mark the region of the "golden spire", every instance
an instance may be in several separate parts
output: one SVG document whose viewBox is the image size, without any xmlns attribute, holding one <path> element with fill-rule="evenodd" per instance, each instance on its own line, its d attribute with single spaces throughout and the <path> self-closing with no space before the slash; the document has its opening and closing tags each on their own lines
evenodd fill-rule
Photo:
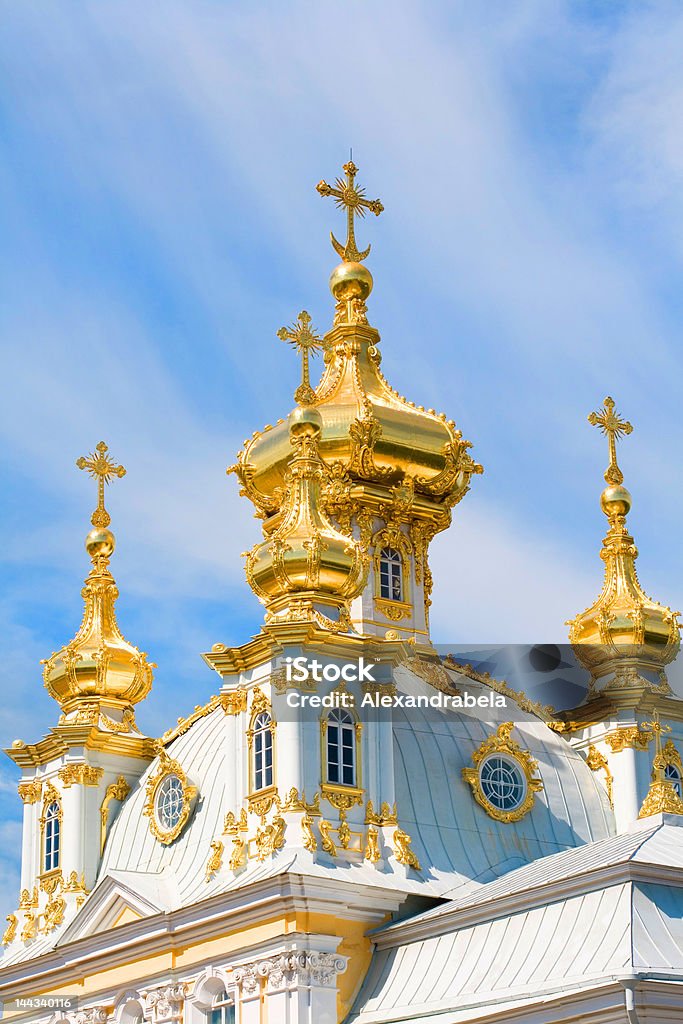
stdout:
<svg viewBox="0 0 683 1024">
<path fill-rule="evenodd" d="M 87 457 L 80 457 L 76 462 L 77 468 L 87 470 L 90 475 L 97 479 L 98 487 L 98 505 L 91 517 L 91 522 L 94 527 L 107 528 L 111 522 L 111 518 L 105 507 L 104 501 L 105 491 L 105 485 L 109 483 L 114 476 L 121 478 L 126 475 L 126 469 L 121 465 L 116 465 L 107 454 L 108 446 L 102 441 L 97 444 L 95 451 Z"/>
<path fill-rule="evenodd" d="M 632 504 L 631 494 L 623 485 L 623 475 L 616 458 L 616 438 L 632 433 L 633 427 L 616 413 L 613 398 L 606 397 L 602 411 L 589 414 L 589 422 L 599 427 L 609 440 L 609 464 L 604 476 L 608 485 L 601 494 L 601 506 L 610 526 L 603 542 L 601 557 L 605 564 L 605 577 L 602 592 L 592 606 L 569 622 L 570 630 L 569 637 L 578 659 L 591 671 L 594 679 L 612 671 L 622 675 L 625 659 L 632 662 L 632 667 L 657 672 L 662 686 L 669 691 L 663 667 L 674 659 L 680 647 L 680 627 L 677 621 L 678 613 L 649 598 L 640 585 L 635 566 L 638 550 L 628 531 L 626 520 Z M 649 685 L 647 679 L 641 679 L 641 684 Z"/>
<path fill-rule="evenodd" d="M 623 483 L 623 475 L 617 463 L 616 444 L 616 439 L 622 436 L 631 434 L 633 429 L 631 423 L 621 419 L 615 411 L 615 401 L 608 395 L 604 401 L 603 409 L 598 412 L 589 413 L 588 419 L 591 424 L 599 427 L 603 434 L 607 435 L 609 448 L 609 465 L 603 477 L 608 484 L 618 485 Z"/>
<path fill-rule="evenodd" d="M 87 470 L 98 482 L 98 504 L 91 518 L 93 528 L 87 536 L 85 544 L 93 564 L 82 591 L 85 604 L 83 619 L 79 631 L 71 642 L 43 662 L 45 684 L 48 691 L 60 704 L 67 715 L 84 703 L 106 706 L 110 710 L 124 715 L 123 722 L 132 722 L 132 706 L 148 694 L 152 684 L 152 664 L 148 663 L 145 654 L 127 642 L 120 632 L 116 619 L 115 606 L 118 590 L 108 566 L 115 547 L 115 537 L 107 527 L 111 520 L 104 504 L 104 488 L 114 476 L 123 477 L 126 471 L 123 466 L 115 464 L 107 454 L 107 445 L 100 441 L 92 455 L 77 459 L 78 468 Z"/>
<path fill-rule="evenodd" d="M 672 780 L 665 778 L 666 761 L 662 753 L 661 738 L 662 732 L 671 732 L 671 727 L 660 722 L 658 713 L 655 709 L 653 713 L 653 721 L 642 723 L 641 728 L 651 730 L 655 737 L 655 756 L 653 762 L 653 768 L 650 786 L 640 811 L 639 818 L 643 818 L 660 813 L 670 813 L 683 815 L 683 801 L 678 794 Z"/>
<path fill-rule="evenodd" d="M 335 198 L 337 207 L 347 209 L 347 239 L 344 247 L 339 243 L 331 231 L 330 235 L 332 246 L 343 261 L 347 263 L 351 262 L 360 263 L 369 255 L 371 246 L 362 252 L 358 250 L 355 238 L 354 219 L 356 215 L 364 218 L 366 209 L 378 216 L 383 212 L 384 208 L 380 200 L 366 200 L 365 189 L 356 186 L 355 179 L 358 169 L 351 159 L 343 168 L 346 177 L 345 181 L 338 177 L 333 188 L 322 179 L 316 187 L 321 196 Z"/>
<path fill-rule="evenodd" d="M 281 341 L 289 341 L 302 358 L 302 380 L 294 395 L 295 401 L 302 405 L 311 404 L 315 399 L 315 391 L 310 387 L 309 364 L 309 356 L 321 350 L 323 346 L 322 339 L 317 336 L 311 328 L 311 315 L 305 309 L 299 313 L 297 322 L 291 328 L 281 327 L 276 334 Z"/>
</svg>

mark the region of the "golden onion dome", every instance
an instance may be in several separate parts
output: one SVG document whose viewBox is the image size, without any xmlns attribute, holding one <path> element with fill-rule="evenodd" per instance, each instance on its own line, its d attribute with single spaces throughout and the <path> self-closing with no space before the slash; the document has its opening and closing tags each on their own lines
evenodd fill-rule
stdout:
<svg viewBox="0 0 683 1024">
<path fill-rule="evenodd" d="M 631 494 L 623 485 L 623 475 L 616 460 L 616 438 L 632 431 L 631 423 L 621 420 L 615 410 L 615 402 L 607 396 L 602 411 L 590 414 L 589 421 L 608 436 L 610 460 L 605 476 L 607 484 L 601 495 L 601 507 L 608 520 L 609 527 L 600 553 L 606 567 L 602 592 L 591 606 L 568 623 L 570 627 L 569 637 L 578 659 L 596 678 L 618 669 L 626 660 L 643 669 L 661 673 L 664 667 L 675 658 L 680 646 L 680 627 L 677 619 L 678 613 L 651 599 L 643 590 L 638 579 L 635 563 L 638 553 L 633 537 L 628 532 L 626 520 L 632 504 Z"/>
<path fill-rule="evenodd" d="M 472 474 L 482 471 L 468 453 L 469 444 L 446 416 L 417 406 L 398 394 L 387 382 L 380 370 L 379 333 L 367 324 L 340 324 L 324 338 L 326 364 L 322 380 L 310 397 L 321 418 L 320 454 L 327 464 L 339 462 L 353 479 L 380 484 L 395 484 L 407 476 L 413 480 L 418 494 L 454 505 L 467 490 Z M 246 441 L 235 467 L 246 493 L 262 513 L 269 514 L 279 508 L 290 451 L 287 423 L 281 420 Z"/>
<path fill-rule="evenodd" d="M 320 413 L 308 407 L 297 407 L 289 417 L 290 457 L 285 479 L 281 515 L 276 526 L 264 526 L 265 539 L 246 554 L 246 574 L 249 584 L 265 606 L 267 622 L 311 619 L 328 628 L 349 628 L 348 603 L 363 589 L 369 562 L 358 543 L 335 528 L 322 510 L 321 489 L 327 476 L 317 449 L 322 425 Z"/>
<path fill-rule="evenodd" d="M 379 332 L 368 324 L 366 302 L 374 285 L 370 271 L 361 263 L 371 250 L 358 251 L 354 230 L 354 217 L 369 211 L 378 216 L 384 209 L 379 200 L 366 200 L 364 190 L 355 183 L 356 168 L 352 161 L 344 165 L 345 178 L 338 178 L 334 187 L 321 180 L 317 187 L 320 195 L 332 197 L 347 213 L 347 240 L 344 246 L 331 235 L 332 245 L 342 260 L 330 276 L 330 287 L 336 301 L 333 329 L 321 339 L 310 329 L 311 316 L 304 311 L 293 328 L 282 328 L 277 336 L 293 344 L 302 357 L 302 381 L 294 396 L 298 402 L 314 407 L 322 417 L 318 451 L 325 463 L 352 485 L 357 483 L 363 491 L 361 503 L 374 503 L 375 511 L 388 499 L 390 489 L 404 483 L 410 487 L 426 517 L 431 512 L 436 531 L 448 525 L 449 511 L 467 491 L 472 474 L 483 472 L 467 452 L 471 446 L 445 415 L 412 403 L 392 389 L 380 370 Z M 288 423 L 281 419 L 247 439 L 235 465 L 229 468 L 239 476 L 243 493 L 255 504 L 258 514 L 265 519 L 280 509 L 290 454 Z M 324 349 L 324 374 L 316 389 L 310 385 L 309 355 Z"/>
<path fill-rule="evenodd" d="M 114 476 L 122 476 L 126 473 L 122 466 L 115 466 L 107 454 L 107 445 L 100 441 L 91 457 L 79 459 L 77 464 L 98 479 L 99 504 L 92 517 L 93 528 L 86 538 L 85 544 L 93 565 L 81 591 L 85 604 L 82 624 L 72 641 L 43 661 L 45 686 L 67 715 L 85 702 L 99 704 L 125 713 L 148 694 L 151 688 L 153 664 L 147 662 L 146 654 L 129 643 L 121 633 L 116 620 L 115 603 L 119 593 L 108 565 L 115 548 L 115 537 L 109 529 L 110 517 L 104 506 L 104 486 Z"/>
</svg>

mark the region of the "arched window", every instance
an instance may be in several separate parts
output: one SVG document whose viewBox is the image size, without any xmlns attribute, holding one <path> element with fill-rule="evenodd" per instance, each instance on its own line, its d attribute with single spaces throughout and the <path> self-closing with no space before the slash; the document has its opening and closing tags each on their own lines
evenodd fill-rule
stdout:
<svg viewBox="0 0 683 1024">
<path fill-rule="evenodd" d="M 44 871 L 48 872 L 57 869 L 60 863 L 61 819 L 61 808 L 59 803 L 55 800 L 48 805 L 45 814 L 44 849 Z"/>
<path fill-rule="evenodd" d="M 380 578 L 380 597 L 391 600 L 398 601 L 403 601 L 402 568 L 402 557 L 399 551 L 390 547 L 386 547 L 381 550 L 379 566 Z"/>
<path fill-rule="evenodd" d="M 265 789 L 273 785 L 273 737 L 272 720 L 269 712 L 260 712 L 253 722 L 253 775 L 254 791 Z"/>
<path fill-rule="evenodd" d="M 672 783 L 679 797 L 682 795 L 681 776 L 680 770 L 678 768 L 675 764 L 668 762 L 665 767 L 665 779 Z"/>
<path fill-rule="evenodd" d="M 234 1004 L 224 989 L 214 997 L 207 1018 L 208 1024 L 234 1024 L 235 1018 L 235 1009 Z"/>
<path fill-rule="evenodd" d="M 348 786 L 356 786 L 356 728 L 354 720 L 349 712 L 343 709 L 334 709 L 329 713 L 326 723 L 326 748 L 327 782 L 334 784 Z"/>
</svg>

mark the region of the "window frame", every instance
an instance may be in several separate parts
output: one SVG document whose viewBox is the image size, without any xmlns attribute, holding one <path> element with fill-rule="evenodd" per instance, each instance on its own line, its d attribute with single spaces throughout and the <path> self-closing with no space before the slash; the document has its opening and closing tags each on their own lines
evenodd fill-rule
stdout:
<svg viewBox="0 0 683 1024">
<path fill-rule="evenodd" d="M 57 794 L 47 794 L 41 821 L 41 857 L 42 875 L 47 875 L 60 870 L 62 846 L 62 836 L 63 812 L 61 802 Z M 51 862 L 48 866 L 48 857 L 50 857 Z M 48 841 L 51 845 L 48 852 Z M 56 807 L 55 813 L 50 812 Z"/>
</svg>

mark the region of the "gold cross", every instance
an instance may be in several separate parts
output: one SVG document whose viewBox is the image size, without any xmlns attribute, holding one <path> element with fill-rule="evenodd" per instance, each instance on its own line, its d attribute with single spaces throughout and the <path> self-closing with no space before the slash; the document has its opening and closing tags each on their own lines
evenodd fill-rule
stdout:
<svg viewBox="0 0 683 1024">
<path fill-rule="evenodd" d="M 109 448 L 103 441 L 96 445 L 96 450 L 87 457 L 80 457 L 76 462 L 77 468 L 87 470 L 89 474 L 97 479 L 98 485 L 98 505 L 91 518 L 92 525 L 96 527 L 105 528 L 109 526 L 111 518 L 105 508 L 104 499 L 104 489 L 114 476 L 121 478 L 127 473 L 122 465 L 117 466 L 107 454 Z"/>
<path fill-rule="evenodd" d="M 337 253 L 344 262 L 360 262 L 368 256 L 371 245 L 363 252 L 359 251 L 356 244 L 354 229 L 354 218 L 356 214 L 361 217 L 365 217 L 365 209 L 369 210 L 377 216 L 385 209 L 379 199 L 373 200 L 365 199 L 365 189 L 355 186 L 355 179 L 358 169 L 351 159 L 342 167 L 347 177 L 345 181 L 337 177 L 334 187 L 321 180 L 316 187 L 318 192 L 323 196 L 331 196 L 335 198 L 337 207 L 347 209 L 347 238 L 346 245 L 342 247 L 331 231 L 330 236 L 333 247 Z"/>
<path fill-rule="evenodd" d="M 280 340 L 289 341 L 302 356 L 302 382 L 294 393 L 295 401 L 302 405 L 310 404 L 315 398 L 315 391 L 310 387 L 309 364 L 309 355 L 322 350 L 322 341 L 310 327 L 312 316 L 305 310 L 300 312 L 297 322 L 290 328 L 283 327 L 278 330 L 277 335 Z"/>
<path fill-rule="evenodd" d="M 672 732 L 671 727 L 660 722 L 658 710 L 653 710 L 653 721 L 642 723 L 641 728 L 650 728 L 653 732 L 655 734 L 656 756 L 661 756 L 661 734 L 664 732 Z"/>
<path fill-rule="evenodd" d="M 605 482 L 616 485 L 623 483 L 623 475 L 617 463 L 616 446 L 616 439 L 622 436 L 631 434 L 633 428 L 631 423 L 620 418 L 619 414 L 615 412 L 615 401 L 609 396 L 604 399 L 603 409 L 598 412 L 593 412 L 587 417 L 590 423 L 600 428 L 603 434 L 608 435 L 609 449 L 609 465 L 604 475 Z"/>
</svg>

